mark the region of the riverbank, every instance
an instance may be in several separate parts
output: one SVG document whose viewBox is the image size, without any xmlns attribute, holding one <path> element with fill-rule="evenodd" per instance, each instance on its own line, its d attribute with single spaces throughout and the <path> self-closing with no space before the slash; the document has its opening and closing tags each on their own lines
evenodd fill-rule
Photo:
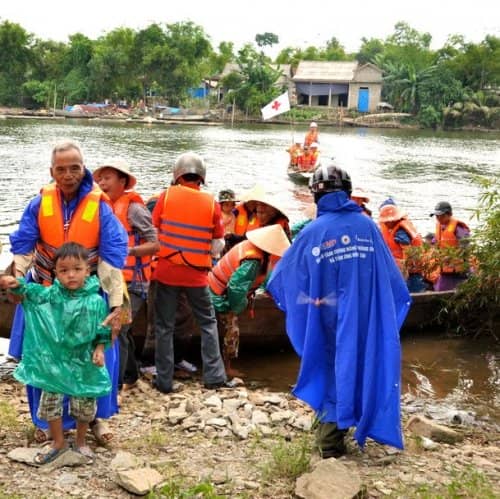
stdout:
<svg viewBox="0 0 500 499">
<path fill-rule="evenodd" d="M 89 497 L 123 498 L 130 496 L 124 487 L 132 487 L 130 480 L 139 486 L 141 477 L 149 476 L 160 483 L 150 497 L 194 497 L 197 490 L 201 494 L 196 497 L 288 498 L 293 496 L 296 478 L 322 462 L 313 448 L 312 412 L 291 395 L 242 386 L 215 391 L 204 390 L 197 380 L 179 383 L 175 393 L 163 396 L 151 389 L 148 379 L 143 378 L 124 396 L 120 413 L 109 421 L 115 436 L 111 444 L 102 448 L 89 436 L 89 444 L 97 454 L 94 464 L 48 472 L 9 459 L 6 455 L 19 446 L 32 446 L 33 429 L 29 417 L 24 387 L 11 380 L 0 383 L 0 497 L 21 498 L 43 495 L 49 497 Z M 409 428 L 405 429 L 406 450 L 402 452 L 369 441 L 363 453 L 350 440 L 348 454 L 337 460 L 348 472 L 354 483 L 357 477 L 365 497 L 454 497 L 492 497 L 500 492 L 500 455 L 498 426 L 489 420 L 477 421 L 467 413 L 458 412 L 452 416 L 457 424 L 448 430 L 458 435 L 456 443 L 433 442 Z M 403 419 L 406 423 L 412 414 L 426 412 L 422 401 L 406 397 Z"/>
</svg>

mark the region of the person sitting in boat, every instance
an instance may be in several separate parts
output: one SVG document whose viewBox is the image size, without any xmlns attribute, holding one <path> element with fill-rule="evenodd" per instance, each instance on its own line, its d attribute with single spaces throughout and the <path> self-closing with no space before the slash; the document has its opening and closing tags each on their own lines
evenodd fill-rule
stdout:
<svg viewBox="0 0 500 499">
<path fill-rule="evenodd" d="M 407 279 L 407 285 L 410 292 L 418 292 L 425 291 L 427 288 L 422 275 L 421 258 L 421 252 L 410 249 L 416 247 L 421 247 L 423 243 L 422 238 L 413 224 L 408 218 L 408 215 L 399 207 L 393 204 L 387 204 L 380 209 L 379 216 L 379 224 L 383 237 L 404 277 Z"/>
<path fill-rule="evenodd" d="M 235 215 L 234 211 L 236 204 L 236 199 L 234 191 L 230 189 L 224 189 L 219 192 L 218 199 L 219 204 L 221 208 L 221 213 L 222 221 L 224 228 L 224 236 L 226 240 L 230 239 L 230 236 L 234 234 L 235 232 L 236 215 Z"/>
<path fill-rule="evenodd" d="M 297 166 L 299 163 L 299 159 L 300 157 L 303 153 L 302 145 L 300 141 L 296 141 L 293 145 L 288 148 L 287 151 L 290 155 L 290 159 L 289 164 L 292 166 Z"/>
<path fill-rule="evenodd" d="M 441 251 L 440 259 L 441 263 L 440 274 L 433 288 L 437 291 L 444 291 L 454 289 L 467 278 L 467 271 L 463 254 L 468 244 L 468 239 L 470 236 L 470 229 L 465 223 L 453 217 L 452 208 L 451 204 L 446 201 L 442 201 L 436 204 L 434 211 L 429 216 L 436 216 L 436 232 L 435 237 L 437 246 Z M 456 254 L 450 255 L 451 251 Z"/>
<path fill-rule="evenodd" d="M 300 171 L 311 171 L 315 169 L 317 158 L 316 150 L 315 152 L 310 146 L 304 146 L 303 153 L 299 158 L 298 162 L 298 166 Z"/>
<path fill-rule="evenodd" d="M 274 265 L 290 245 L 288 238 L 280 225 L 276 224 L 247 232 L 247 239 L 239 243 L 223 256 L 209 274 L 208 279 L 212 301 L 217 314 L 217 319 L 224 333 L 223 356 L 226 374 L 231 377 L 243 375 L 231 365 L 231 361 L 239 356 L 239 336 L 238 315 L 245 310 L 252 299 L 257 289 L 265 280 Z"/>
<path fill-rule="evenodd" d="M 372 211 L 365 204 L 369 202 L 369 198 L 366 192 L 362 187 L 358 187 L 353 189 L 351 196 L 351 200 L 358 204 L 362 209 L 364 214 L 372 218 Z"/>
<path fill-rule="evenodd" d="M 319 143 L 319 139 L 318 126 L 316 122 L 311 122 L 309 128 L 308 132 L 306 134 L 304 141 L 304 146 L 310 146 L 313 142 Z"/>
<path fill-rule="evenodd" d="M 256 215 L 256 223 L 247 228 L 247 233 L 259 227 L 262 227 L 277 224 L 281 225 L 287 236 L 291 241 L 291 233 L 289 225 L 289 219 L 285 211 L 276 200 L 275 196 L 262 192 L 254 194 L 250 200 L 256 202 L 256 207 L 255 211 Z"/>
</svg>

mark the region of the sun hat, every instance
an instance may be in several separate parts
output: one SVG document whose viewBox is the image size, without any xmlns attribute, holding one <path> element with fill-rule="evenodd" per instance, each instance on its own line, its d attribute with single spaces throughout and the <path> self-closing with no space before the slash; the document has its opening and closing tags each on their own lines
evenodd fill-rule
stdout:
<svg viewBox="0 0 500 499">
<path fill-rule="evenodd" d="M 309 147 L 312 148 L 318 148 L 319 146 L 320 145 L 316 142 L 312 142 Z"/>
<path fill-rule="evenodd" d="M 355 187 L 357 188 L 354 188 L 351 194 L 351 198 L 357 198 L 362 200 L 366 202 L 369 202 L 370 200 L 366 193 L 366 192 L 363 188 L 359 187 Z"/>
<path fill-rule="evenodd" d="M 245 201 L 245 202 L 254 201 L 263 203 L 268 205 L 274 208 L 280 212 L 283 216 L 289 219 L 283 207 L 276 201 L 276 197 L 266 193 L 264 190 L 255 190 L 249 194 Z"/>
<path fill-rule="evenodd" d="M 218 201 L 219 203 L 226 202 L 235 202 L 236 200 L 235 194 L 233 190 L 229 189 L 225 189 L 220 191 L 218 197 Z"/>
<path fill-rule="evenodd" d="M 442 201 L 437 203 L 434 209 L 434 212 L 429 215 L 430 216 L 439 215 L 443 215 L 447 213 L 452 214 L 452 207 L 450 203 L 446 201 Z"/>
<path fill-rule="evenodd" d="M 312 128 L 316 128 L 318 127 L 317 123 L 313 121 L 313 122 L 310 123 L 310 127 Z"/>
<path fill-rule="evenodd" d="M 399 207 L 395 205 L 386 205 L 381 208 L 379 215 L 379 222 L 383 223 L 388 222 L 398 221 L 402 219 L 408 215 Z"/>
<path fill-rule="evenodd" d="M 127 184 L 125 186 L 126 191 L 127 190 L 131 189 L 136 185 L 137 181 L 136 177 L 131 173 L 130 168 L 127 162 L 120 158 L 109 158 L 102 162 L 101 162 L 100 166 L 93 172 L 93 178 L 97 181 L 98 174 L 105 168 L 112 168 L 128 176 Z"/>
<path fill-rule="evenodd" d="M 290 245 L 290 243 L 281 225 L 277 224 L 272 224 L 274 225 L 267 226 L 249 231 L 246 234 L 247 239 L 256 246 L 267 253 L 273 254 L 281 257 Z"/>
</svg>

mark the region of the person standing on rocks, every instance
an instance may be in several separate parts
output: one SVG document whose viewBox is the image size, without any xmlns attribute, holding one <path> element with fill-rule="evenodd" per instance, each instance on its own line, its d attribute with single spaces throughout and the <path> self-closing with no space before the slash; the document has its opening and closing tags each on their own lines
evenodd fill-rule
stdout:
<svg viewBox="0 0 500 499">
<path fill-rule="evenodd" d="M 107 295 L 110 313 L 107 319 L 111 325 L 113 338 L 117 335 L 121 327 L 121 308 L 123 303 L 122 268 L 127 255 L 127 234 L 105 199 L 105 195 L 94 184 L 91 172 L 85 166 L 80 146 L 73 141 L 61 141 L 55 145 L 52 151 L 50 172 L 53 182 L 42 187 L 41 192 L 30 201 L 21 218 L 18 229 L 10 234 L 11 250 L 14 256 L 13 272 L 15 277 L 26 277 L 28 281 L 50 286 L 54 278 L 53 258 L 56 250 L 65 242 L 77 242 L 89 250 L 90 274 L 98 274 L 101 286 Z M 96 439 L 104 443 L 112 439 L 113 435 L 102 419 L 107 419 L 118 412 L 117 400 L 119 345 L 116 341 L 106 352 L 106 366 L 112 380 L 112 389 L 109 394 L 98 399 L 96 420 L 90 425 Z M 32 420 L 36 427 L 35 440 L 41 444 L 50 437 L 47 423 L 36 416 L 41 392 L 38 388 L 28 385 L 27 390 Z M 9 347 L 9 355 L 17 359 L 22 357 L 24 322 L 22 311 L 18 306 L 12 326 Z M 64 410 L 63 423 L 65 430 L 74 428 L 74 420 Z"/>
<path fill-rule="evenodd" d="M 88 260 L 89 252 L 80 243 L 64 243 L 55 253 L 54 262 L 55 281 L 49 286 L 33 283 L 26 284 L 23 279 L 9 278 L 7 285 L 11 292 L 21 296 L 26 320 L 22 360 L 14 372 L 14 376 L 18 381 L 35 386 L 42 390 L 37 416 L 48 423 L 53 442 L 34 457 L 35 464 L 44 465 L 57 459 L 69 448 L 64 436 L 63 425 L 63 411 L 64 397 L 69 395 L 69 414 L 76 419 L 76 433 L 74 449 L 91 461 L 95 458 L 92 451 L 86 444 L 86 434 L 90 423 L 94 421 L 97 407 L 96 398 L 107 395 L 111 390 L 111 381 L 104 364 L 104 350 L 111 345 L 111 332 L 105 321 L 107 314 L 107 306 L 103 297 L 99 295 L 99 282 L 96 276 L 90 276 Z"/>
<path fill-rule="evenodd" d="M 342 456 L 346 451 L 344 437 L 349 427 L 356 427 L 354 436 L 361 447 L 369 437 L 381 443 L 403 448 L 400 414 L 400 380 L 401 358 L 399 331 L 409 309 L 411 299 L 405 283 L 375 224 L 350 197 L 352 189 L 351 179 L 346 171 L 332 164 L 319 167 L 314 173 L 310 185 L 317 208 L 317 217 L 301 230 L 272 273 L 267 288 L 279 307 L 286 313 L 287 333 L 295 350 L 302 359 L 299 374 L 293 393 L 315 410 L 318 417 L 317 442 L 323 458 Z"/>
<path fill-rule="evenodd" d="M 208 289 L 208 273 L 212 265 L 212 258 L 218 256 L 225 245 L 220 207 L 212 194 L 201 191 L 201 184 L 205 183 L 206 169 L 203 159 L 197 154 L 188 151 L 177 158 L 173 171 L 173 184 L 161 194 L 152 213 L 153 223 L 158 230 L 160 249 L 154 278 L 157 282 L 155 302 L 156 321 L 155 334 L 156 338 L 155 355 L 155 363 L 157 375 L 154 385 L 157 390 L 163 393 L 169 393 L 173 391 L 174 357 L 173 340 L 178 296 L 181 292 L 186 295 L 201 331 L 201 354 L 203 366 L 203 381 L 206 388 L 213 389 L 225 386 L 227 379 L 219 347 L 219 339 L 215 312 Z"/>
</svg>

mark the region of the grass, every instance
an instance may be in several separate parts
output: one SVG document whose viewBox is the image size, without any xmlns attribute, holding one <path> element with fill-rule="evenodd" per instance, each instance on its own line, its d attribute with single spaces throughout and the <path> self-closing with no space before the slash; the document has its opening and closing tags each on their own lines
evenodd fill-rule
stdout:
<svg viewBox="0 0 500 499">
<path fill-rule="evenodd" d="M 20 428 L 21 424 L 17 418 L 17 412 L 9 403 L 4 401 L 0 401 L 0 428 L 3 430 L 16 430 Z"/>
<path fill-rule="evenodd" d="M 221 495 L 217 495 L 215 487 L 213 484 L 207 481 L 199 482 L 201 483 L 185 488 L 176 480 L 171 480 L 156 491 L 150 492 L 147 497 L 149 499 L 189 499 L 193 498 L 202 499 L 223 499 Z"/>
<path fill-rule="evenodd" d="M 270 459 L 261 466 L 262 475 L 265 480 L 278 479 L 294 480 L 298 477 L 306 472 L 310 469 L 311 452 L 313 447 L 311 435 L 307 433 L 299 438 L 290 442 L 284 440 L 280 440 L 271 447 L 270 451 L 271 455 Z"/>
<path fill-rule="evenodd" d="M 472 466 L 469 466 L 461 471 L 453 470 L 450 474 L 451 481 L 447 484 L 422 485 L 414 489 L 409 486 L 394 493 L 393 497 L 409 497 L 417 499 L 460 499 L 464 498 L 471 499 L 494 499 L 498 497 L 493 488 L 493 486 L 487 477 L 483 473 Z"/>
</svg>

